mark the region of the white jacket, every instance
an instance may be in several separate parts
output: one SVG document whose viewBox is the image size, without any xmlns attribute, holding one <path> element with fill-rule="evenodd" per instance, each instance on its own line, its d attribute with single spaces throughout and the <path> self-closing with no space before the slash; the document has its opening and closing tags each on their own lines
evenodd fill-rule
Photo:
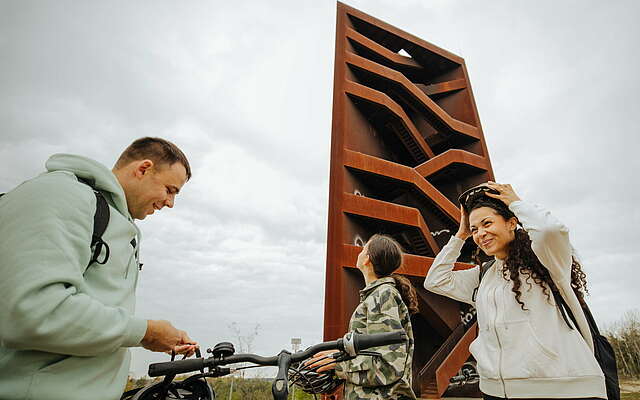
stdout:
<svg viewBox="0 0 640 400">
<path fill-rule="evenodd" d="M 529 286 L 524 278 L 521 287 L 521 299 L 525 304 L 524 311 L 516 301 L 512 290 L 513 282 L 502 277 L 503 261 L 498 259 L 483 277 L 474 303 L 472 295 L 479 282 L 479 268 L 453 271 L 454 263 L 459 256 L 464 241 L 454 236 L 436 257 L 425 279 L 424 286 L 427 290 L 476 306 L 479 331 L 478 336 L 469 347 L 477 362 L 481 392 L 493 396 L 507 398 L 571 398 L 594 397 L 606 399 L 606 388 L 603 374 L 593 354 L 593 344 L 588 325 L 576 296 L 570 286 L 571 278 L 572 250 L 569 240 L 568 229 L 545 210 L 522 201 L 515 201 L 508 207 L 517 217 L 532 240 L 532 249 L 542 264 L 548 269 L 553 280 L 576 317 L 579 329 L 569 329 L 551 295 L 548 300 L 540 286 L 532 281 Z"/>
</svg>

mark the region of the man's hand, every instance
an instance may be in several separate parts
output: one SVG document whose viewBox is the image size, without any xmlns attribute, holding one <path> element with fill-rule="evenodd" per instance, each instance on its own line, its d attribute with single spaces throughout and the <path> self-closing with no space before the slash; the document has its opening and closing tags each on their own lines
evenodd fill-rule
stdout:
<svg viewBox="0 0 640 400">
<path fill-rule="evenodd" d="M 197 342 L 190 339 L 186 332 L 176 329 L 169 321 L 163 320 L 148 320 L 146 333 L 141 343 L 143 347 L 151 351 L 158 352 L 165 352 L 169 353 L 174 351 L 178 354 L 185 354 L 191 356 L 197 347 Z"/>
</svg>

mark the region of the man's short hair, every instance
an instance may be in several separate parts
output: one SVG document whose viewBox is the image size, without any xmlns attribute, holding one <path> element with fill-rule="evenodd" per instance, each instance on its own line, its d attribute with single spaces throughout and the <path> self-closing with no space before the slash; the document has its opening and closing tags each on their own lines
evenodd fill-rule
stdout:
<svg viewBox="0 0 640 400">
<path fill-rule="evenodd" d="M 188 181 L 191 177 L 191 169 L 188 161 L 184 153 L 174 144 L 164 139 L 153 137 L 144 137 L 134 141 L 130 146 L 128 146 L 120 156 L 115 165 L 116 169 L 122 168 L 130 163 L 135 161 L 149 159 L 159 166 L 166 164 L 170 166 L 177 162 L 181 163 L 185 168 Z"/>
</svg>

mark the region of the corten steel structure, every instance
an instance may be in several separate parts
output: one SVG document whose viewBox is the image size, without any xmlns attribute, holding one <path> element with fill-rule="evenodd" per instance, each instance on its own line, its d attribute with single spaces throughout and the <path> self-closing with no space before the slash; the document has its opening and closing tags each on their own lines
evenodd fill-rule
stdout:
<svg viewBox="0 0 640 400">
<path fill-rule="evenodd" d="M 400 242 L 408 254 L 400 272 L 411 279 L 418 292 L 421 312 L 412 319 L 416 341 L 414 360 L 414 388 L 420 397 L 439 398 L 446 390 L 450 379 L 469 357 L 468 345 L 475 337 L 475 328 L 462 325 L 460 315 L 462 307 L 458 302 L 425 291 L 421 284 L 434 257 L 457 229 L 460 218 L 457 197 L 465 188 L 494 178 L 465 65 L 462 58 L 346 5 L 338 3 L 333 108 L 324 335 L 328 341 L 344 335 L 349 319 L 358 302 L 358 290 L 364 286 L 360 273 L 354 267 L 362 245 L 373 234 L 379 232 L 390 234 Z M 469 243 L 463 250 L 463 256 L 469 257 L 471 249 Z M 469 264 L 459 264 L 456 268 L 469 268 Z"/>
</svg>

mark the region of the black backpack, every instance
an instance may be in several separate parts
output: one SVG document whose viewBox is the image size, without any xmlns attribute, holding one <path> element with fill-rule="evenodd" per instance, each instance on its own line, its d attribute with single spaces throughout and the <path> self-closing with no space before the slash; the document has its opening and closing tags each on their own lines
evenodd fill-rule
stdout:
<svg viewBox="0 0 640 400">
<path fill-rule="evenodd" d="M 78 177 L 78 181 L 87 185 L 92 189 L 96 197 L 96 210 L 94 214 L 94 221 L 92 237 L 90 245 L 92 252 L 91 258 L 87 266 L 87 267 L 94 263 L 94 262 L 101 265 L 105 264 L 109 259 L 110 251 L 108 244 L 101 238 L 106 230 L 110 217 L 110 211 L 109 206 L 104 196 L 95 186 L 95 181 L 84 179 Z M 101 261 L 99 258 L 103 248 L 106 250 L 104 256 Z M 1 198 L 6 193 L 0 193 Z"/>
<path fill-rule="evenodd" d="M 594 350 L 594 355 L 604 374 L 608 400 L 620 400 L 620 390 L 617 369 L 617 364 L 614 350 L 606 337 L 600 334 L 594 318 L 587 305 L 585 304 L 581 306 L 588 323 L 593 340 Z M 562 297 L 558 293 L 553 292 L 555 300 L 567 325 L 572 329 L 578 326 L 575 318 L 571 310 Z M 569 322 L 567 318 L 567 313 L 573 323 L 573 327 Z"/>
<path fill-rule="evenodd" d="M 607 338 L 600 333 L 594 318 L 587 305 L 585 304 L 581 306 L 588 323 L 593 340 L 594 350 L 594 355 L 604 375 L 608 400 L 620 400 L 620 392 L 615 353 Z M 578 325 L 576 320 L 571 310 L 559 293 L 552 291 L 554 298 L 563 318 L 570 329 L 575 329 Z M 473 301 L 476 301 L 477 292 L 481 281 L 486 272 L 494 264 L 495 258 L 481 265 L 480 270 L 478 285 L 474 290 L 472 297 Z M 573 323 L 573 326 L 569 321 L 569 317 Z"/>
</svg>

